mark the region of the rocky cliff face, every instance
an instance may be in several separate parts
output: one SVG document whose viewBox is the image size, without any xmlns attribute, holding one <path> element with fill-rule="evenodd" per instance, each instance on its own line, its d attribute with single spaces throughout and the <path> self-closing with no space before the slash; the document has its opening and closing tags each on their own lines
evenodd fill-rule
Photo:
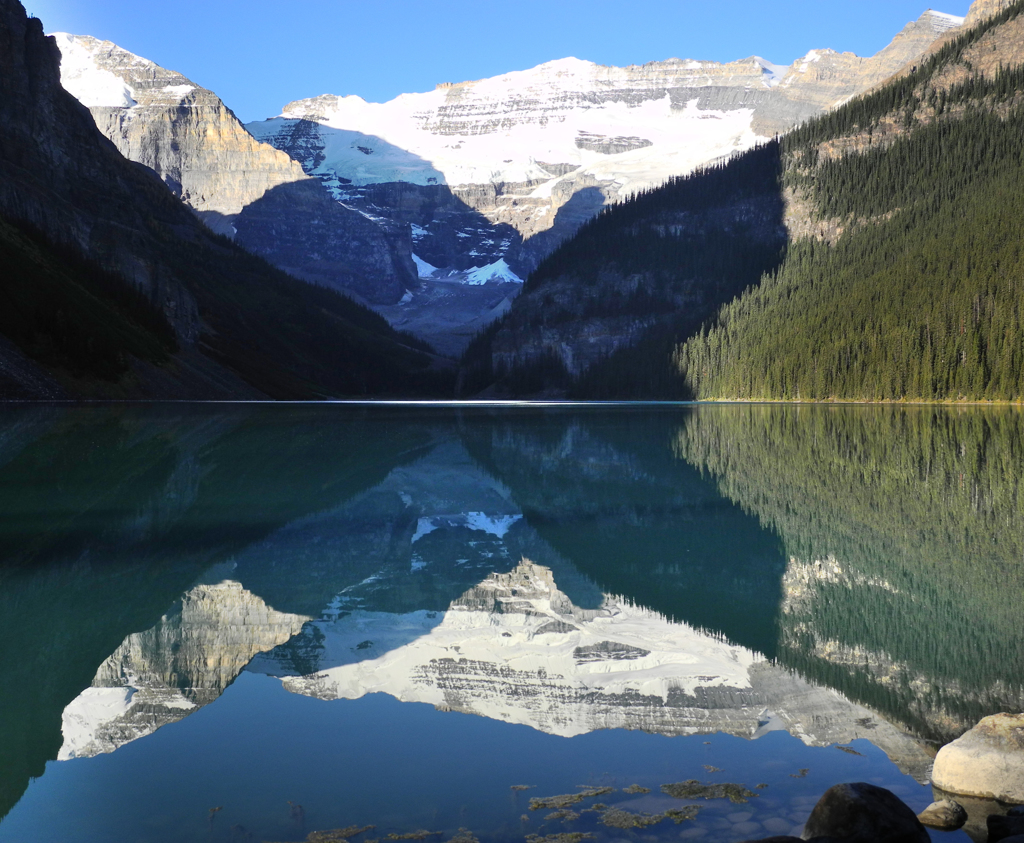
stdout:
<svg viewBox="0 0 1024 843">
<path fill-rule="evenodd" d="M 163 68 L 110 42 L 58 32 L 54 37 L 61 52 L 61 80 L 64 87 L 90 109 L 99 129 L 114 142 L 123 155 L 154 170 L 175 194 L 204 217 L 215 230 L 231 233 L 214 215 L 225 218 L 224 223 L 274 187 L 305 179 L 301 167 L 287 156 L 253 138 L 217 96 L 178 73 Z"/>
<path fill-rule="evenodd" d="M 90 109 L 98 127 L 126 157 L 150 168 L 214 230 L 237 239 L 240 244 L 303 279 L 353 292 L 372 303 L 395 303 L 416 280 L 408 227 L 386 226 L 337 203 L 287 155 L 251 136 L 218 96 L 182 76 L 108 42 L 59 32 L 55 37 L 62 56 L 61 84 Z"/>
<path fill-rule="evenodd" d="M 284 642 L 296 634 L 308 618 L 276 612 L 237 583 L 227 580 L 215 584 L 199 585 L 187 592 L 155 628 L 130 636 L 99 668 L 92 684 L 64 710 L 63 722 L 64 742 L 58 757 L 60 761 L 106 753 L 182 718 L 218 698 L 255 654 Z"/>
<path fill-rule="evenodd" d="M 1012 5 L 1015 0 L 974 0 L 969 11 L 965 21 L 965 26 L 969 28 L 994 15 L 1002 11 Z"/>
<path fill-rule="evenodd" d="M 0 119 L 5 127 L 0 143 L 0 213 L 33 224 L 57 242 L 65 244 L 115 269 L 162 308 L 181 341 L 191 345 L 199 335 L 199 313 L 194 296 L 160 262 L 153 259 L 152 234 L 147 225 L 152 218 L 172 229 L 183 225 L 183 211 L 172 201 L 151 200 L 155 181 L 150 174 L 127 166 L 114 148 L 97 132 L 88 112 L 62 89 L 59 74 L 60 55 L 54 43 L 43 35 L 41 21 L 27 18 L 18 0 L 1 0 L 0 7 Z"/>
</svg>

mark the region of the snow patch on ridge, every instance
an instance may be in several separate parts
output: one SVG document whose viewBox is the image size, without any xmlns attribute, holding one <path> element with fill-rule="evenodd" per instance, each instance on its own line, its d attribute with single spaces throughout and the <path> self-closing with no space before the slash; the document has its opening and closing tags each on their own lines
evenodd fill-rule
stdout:
<svg viewBox="0 0 1024 843">
<path fill-rule="evenodd" d="M 759 56 L 754 56 L 755 63 L 761 66 L 763 70 L 765 84 L 769 87 L 775 87 L 779 85 L 785 76 L 790 71 L 790 66 L 778 65 L 770 62 Z"/>
<path fill-rule="evenodd" d="M 132 88 L 115 74 L 99 67 L 90 53 L 73 35 L 66 33 L 53 33 L 61 54 L 61 85 L 86 107 L 132 107 L 136 105 L 135 92 Z"/>
<path fill-rule="evenodd" d="M 926 11 L 933 19 L 937 19 L 938 25 L 948 29 L 956 28 L 964 24 L 967 18 L 933 10 Z"/>
<path fill-rule="evenodd" d="M 174 96 L 183 97 L 196 89 L 194 85 L 173 85 L 171 86 L 165 86 L 162 90 L 166 93 L 170 94 Z"/>
<path fill-rule="evenodd" d="M 433 277 L 438 271 L 438 269 L 424 260 L 413 252 L 412 257 L 417 269 L 419 278 L 424 279 Z M 420 236 L 424 236 L 427 232 L 422 229 L 419 230 L 422 232 Z M 414 230 L 413 235 L 415 239 L 416 234 Z"/>
<path fill-rule="evenodd" d="M 447 527 L 466 527 L 471 530 L 482 531 L 493 535 L 500 539 L 504 538 L 511 526 L 522 519 L 521 515 L 490 516 L 482 512 L 470 512 L 454 515 L 444 515 L 423 517 L 419 518 L 416 530 L 411 540 L 412 545 L 433 531 Z"/>
<path fill-rule="evenodd" d="M 523 279 L 513 272 L 504 259 L 501 259 L 484 267 L 474 268 L 468 271 L 466 275 L 465 283 L 472 285 L 482 285 L 491 281 L 508 282 L 523 284 Z"/>
</svg>

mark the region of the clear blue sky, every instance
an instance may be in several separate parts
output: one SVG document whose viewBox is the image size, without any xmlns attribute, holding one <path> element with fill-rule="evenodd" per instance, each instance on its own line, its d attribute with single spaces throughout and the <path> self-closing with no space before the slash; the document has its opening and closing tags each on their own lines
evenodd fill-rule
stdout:
<svg viewBox="0 0 1024 843">
<path fill-rule="evenodd" d="M 286 102 L 325 93 L 357 94 L 370 101 L 386 101 L 401 93 L 431 90 L 437 82 L 479 79 L 569 56 L 610 65 L 638 64 L 672 57 L 729 61 L 756 54 L 779 64 L 788 64 L 811 49 L 827 47 L 868 56 L 880 50 L 909 21 L 918 17 L 932 1 L 938 11 L 965 16 L 971 0 L 505 0 L 180 0 L 23 0 L 28 11 L 43 20 L 47 32 L 64 31 L 103 38 L 178 72 L 217 93 L 245 122 L 275 116 Z"/>
</svg>

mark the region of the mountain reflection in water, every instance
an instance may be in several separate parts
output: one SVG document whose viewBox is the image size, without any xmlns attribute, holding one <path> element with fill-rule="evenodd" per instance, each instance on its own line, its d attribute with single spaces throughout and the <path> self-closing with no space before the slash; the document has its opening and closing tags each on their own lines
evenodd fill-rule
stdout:
<svg viewBox="0 0 1024 843">
<path fill-rule="evenodd" d="M 1023 587 L 1020 483 L 1024 454 L 1019 413 L 878 408 L 709 407 L 657 409 L 475 410 L 272 406 L 255 408 L 7 410 L 0 436 L 0 631 L 6 644 L 0 700 L 0 812 L 6 814 L 48 761 L 106 754 L 213 704 L 242 671 L 279 677 L 288 691 L 321 699 L 357 699 L 374 692 L 567 737 L 610 728 L 674 735 L 725 733 L 750 738 L 785 729 L 808 745 L 833 745 L 867 737 L 909 774 L 926 781 L 930 761 L 920 739 L 948 740 L 990 711 L 1024 707 L 1024 612 L 1008 595 Z"/>
</svg>

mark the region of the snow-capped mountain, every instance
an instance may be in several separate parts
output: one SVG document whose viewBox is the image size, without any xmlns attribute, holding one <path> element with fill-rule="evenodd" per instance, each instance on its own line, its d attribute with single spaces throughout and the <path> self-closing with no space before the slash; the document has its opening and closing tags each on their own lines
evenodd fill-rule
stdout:
<svg viewBox="0 0 1024 843">
<path fill-rule="evenodd" d="M 527 274 L 561 241 L 606 204 L 749 147 L 873 87 L 924 53 L 937 38 L 962 24 L 962 19 L 928 10 L 873 58 L 815 49 L 789 67 L 756 57 L 729 63 L 674 59 L 618 69 L 569 57 L 485 80 L 441 84 L 432 92 L 404 94 L 385 104 L 369 103 L 357 96 L 325 96 L 289 103 L 278 117 L 243 127 L 214 93 L 108 42 L 80 36 L 58 35 L 64 57 L 62 84 L 90 108 L 101 130 L 130 158 L 150 166 L 211 225 L 300 278 L 346 290 L 379 308 L 392 324 L 422 336 L 447 353 L 458 354 L 478 329 L 507 311 Z"/>
<path fill-rule="evenodd" d="M 749 147 L 874 86 L 923 53 L 943 33 L 962 24 L 963 18 L 927 11 L 872 59 L 815 49 L 791 66 L 779 66 L 757 56 L 727 64 L 677 59 L 622 68 L 567 58 L 485 80 L 438 85 L 433 92 L 402 95 L 385 104 L 369 103 L 357 96 L 323 96 L 287 104 L 278 118 L 247 125 L 255 136 L 289 153 L 309 173 L 319 176 L 339 200 L 368 206 L 415 223 L 416 254 L 435 266 L 477 267 L 504 258 L 522 276 L 555 244 L 604 204 Z M 451 191 L 459 202 L 445 216 L 422 217 L 413 196 L 439 196 Z M 452 243 L 449 218 L 456 215 L 459 243 Z M 406 187 L 390 195 L 378 186 L 396 182 Z"/>
<path fill-rule="evenodd" d="M 148 166 L 211 227 L 298 277 L 358 294 L 366 301 L 383 304 L 398 301 L 416 281 L 408 228 L 369 218 L 336 202 L 287 155 L 253 138 L 218 97 L 187 78 L 108 42 L 59 32 L 54 36 L 61 53 L 61 84 L 91 111 L 99 129 L 130 159 Z"/>
</svg>

